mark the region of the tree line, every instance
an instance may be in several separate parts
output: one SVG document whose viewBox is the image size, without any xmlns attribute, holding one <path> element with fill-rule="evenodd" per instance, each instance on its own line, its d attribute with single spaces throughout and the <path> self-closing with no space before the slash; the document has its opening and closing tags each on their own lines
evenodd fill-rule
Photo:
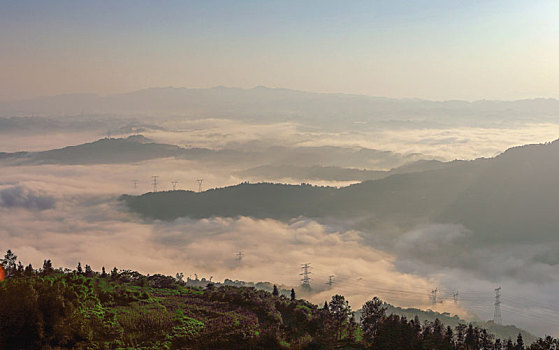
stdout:
<svg viewBox="0 0 559 350">
<path fill-rule="evenodd" d="M 113 269 L 107 273 L 104 268 L 98 273 L 89 266 L 79 263 L 74 270 L 53 268 L 51 260 L 45 260 L 41 269 L 35 269 L 30 265 L 24 266 L 9 249 L 1 261 L 6 277 L 0 284 L 0 349 L 58 349 L 62 348 L 105 349 L 129 348 L 148 349 L 325 349 L 344 348 L 348 349 L 473 350 L 549 350 L 559 348 L 559 340 L 551 337 L 542 338 L 529 346 L 525 344 L 520 333 L 516 339 L 497 339 L 485 329 L 471 325 L 461 324 L 455 327 L 446 326 L 437 319 L 432 322 L 421 322 L 417 316 L 413 320 L 387 313 L 384 302 L 375 296 L 361 307 L 361 316 L 358 321 L 345 296 L 335 294 L 330 301 L 318 306 L 297 297 L 294 289 L 289 296 L 281 295 L 275 285 L 271 293 L 251 287 L 217 286 L 210 283 L 203 288 L 187 287 L 183 281 L 164 275 L 145 276 L 135 271 Z"/>
</svg>

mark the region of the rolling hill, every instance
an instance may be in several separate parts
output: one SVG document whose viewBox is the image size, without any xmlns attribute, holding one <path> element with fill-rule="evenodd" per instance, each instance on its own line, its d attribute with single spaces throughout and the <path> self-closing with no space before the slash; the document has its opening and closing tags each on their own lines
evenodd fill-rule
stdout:
<svg viewBox="0 0 559 350">
<path fill-rule="evenodd" d="M 290 185 L 266 183 L 251 184 L 247 183 L 198 193 L 183 191 L 149 193 L 139 196 L 123 195 L 122 199 L 130 209 L 148 218 L 170 220 L 180 217 L 202 218 L 216 216 L 249 216 L 257 218 L 289 219 L 301 216 L 313 218 L 329 217 L 342 218 L 366 217 L 378 222 L 388 222 L 403 226 L 411 226 L 427 222 L 455 223 L 464 225 L 478 235 L 491 240 L 506 236 L 511 241 L 522 241 L 536 235 L 544 240 L 553 240 L 559 221 L 559 140 L 548 144 L 528 145 L 510 149 L 494 158 L 452 162 L 440 169 L 394 175 L 341 188 L 318 187 L 307 185 Z"/>
<path fill-rule="evenodd" d="M 140 135 L 133 135 L 126 138 L 104 138 L 93 142 L 44 151 L 36 152 L 16 152 L 12 153 L 0 152 L 0 159 L 16 161 L 15 164 L 103 164 L 128 163 L 154 159 L 172 157 L 178 159 L 207 161 L 220 165 L 225 164 L 252 167 L 270 163 L 281 164 L 288 164 L 294 168 L 316 164 L 322 166 L 339 168 L 346 167 L 352 167 L 383 168 L 404 165 L 411 171 L 418 166 L 406 164 L 415 162 L 424 156 L 416 153 L 403 154 L 366 148 L 359 148 L 328 146 L 278 146 L 262 145 L 258 147 L 253 147 L 249 144 L 234 148 L 211 149 L 194 147 L 186 148 L 175 145 L 155 142 Z M 351 169 L 340 169 L 342 173 L 350 176 L 352 180 L 359 180 L 358 175 Z M 328 179 L 329 175 L 319 171 L 319 175 Z M 250 171 L 244 174 L 249 175 Z"/>
</svg>

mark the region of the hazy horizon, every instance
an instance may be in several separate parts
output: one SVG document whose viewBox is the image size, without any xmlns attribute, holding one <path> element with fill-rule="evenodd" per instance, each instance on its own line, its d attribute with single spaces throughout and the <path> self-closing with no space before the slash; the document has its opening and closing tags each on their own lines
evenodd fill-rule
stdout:
<svg viewBox="0 0 559 350">
<path fill-rule="evenodd" d="M 419 98 L 435 100 L 462 99 L 470 100 L 487 99 L 511 100 L 516 98 L 559 97 L 558 70 L 554 63 L 559 59 L 557 28 L 553 14 L 559 10 L 555 1 L 478 1 L 465 3 L 456 1 L 413 1 L 358 1 L 343 4 L 335 1 L 266 3 L 250 1 L 230 2 L 170 2 L 160 3 L 123 1 L 116 3 L 60 3 L 53 1 L 5 2 L 0 17 L 0 64 L 11 69 L 2 69 L 2 79 L 11 83 L 0 88 L 0 101 L 76 92 L 110 94 L 136 90 L 151 86 L 237 86 L 246 88 L 260 85 L 318 92 L 339 92 L 396 98 Z"/>
<path fill-rule="evenodd" d="M 461 101 L 470 103 L 487 101 L 490 102 L 509 102 L 531 100 L 559 100 L 559 96 L 533 96 L 503 99 L 489 99 L 485 98 L 473 99 L 454 98 L 450 97 L 442 99 L 438 99 L 422 98 L 410 96 L 404 96 L 392 97 L 381 95 L 372 95 L 364 93 L 352 93 L 344 91 L 316 91 L 299 89 L 282 86 L 272 86 L 258 85 L 242 87 L 243 86 L 230 86 L 219 84 L 208 86 L 152 86 L 138 87 L 131 90 L 125 90 L 116 92 L 106 93 L 105 94 L 92 91 L 71 91 L 60 93 L 29 96 L 22 98 L 15 98 L 0 100 L 0 102 L 16 102 L 43 98 L 67 96 L 70 95 L 95 95 L 99 97 L 107 97 L 126 94 L 148 90 L 180 89 L 189 90 L 197 90 L 228 89 L 251 90 L 263 88 L 273 90 L 283 90 L 315 94 L 336 95 L 344 95 L 364 97 L 397 100 L 416 100 L 434 102 L 446 102 Z"/>
</svg>

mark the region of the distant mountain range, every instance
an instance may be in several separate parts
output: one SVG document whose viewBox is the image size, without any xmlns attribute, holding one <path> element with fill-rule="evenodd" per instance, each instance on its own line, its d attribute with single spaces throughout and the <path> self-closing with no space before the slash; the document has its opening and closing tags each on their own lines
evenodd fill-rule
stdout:
<svg viewBox="0 0 559 350">
<path fill-rule="evenodd" d="M 510 121 L 516 119 L 532 119 L 545 120 L 550 118 L 556 121 L 559 116 L 559 101 L 554 99 L 540 99 L 509 101 L 432 101 L 413 99 L 395 99 L 346 94 L 322 93 L 314 93 L 277 88 L 257 87 L 250 89 L 219 87 L 205 89 L 167 88 L 151 88 L 128 93 L 105 96 L 90 94 L 74 94 L 42 97 L 25 100 L 0 103 L 0 116 L 28 115 L 33 113 L 37 115 L 74 115 L 84 113 L 138 113 L 143 114 L 162 113 L 237 118 L 277 122 L 282 120 L 307 121 L 320 120 L 324 122 L 347 123 L 371 120 L 411 120 L 434 119 L 444 122 L 452 120 L 454 123 L 462 118 L 479 122 L 490 120 Z"/>
<path fill-rule="evenodd" d="M 214 216 L 289 219 L 301 216 L 313 218 L 332 217 L 341 219 L 366 217 L 370 223 L 389 223 L 403 227 L 413 227 L 421 223 L 434 222 L 462 224 L 484 239 L 497 241 L 504 236 L 509 242 L 531 240 L 537 235 L 540 242 L 556 241 L 556 230 L 559 224 L 559 140 L 548 144 L 530 145 L 512 148 L 494 158 L 450 162 L 438 169 L 394 175 L 341 188 L 265 183 L 250 184 L 244 183 L 234 186 L 210 190 L 200 193 L 185 191 L 176 191 L 149 193 L 139 196 L 123 195 L 123 199 L 130 209 L 148 218 L 170 220 L 180 217 L 205 218 Z M 553 257 L 540 257 L 547 261 Z"/>
</svg>

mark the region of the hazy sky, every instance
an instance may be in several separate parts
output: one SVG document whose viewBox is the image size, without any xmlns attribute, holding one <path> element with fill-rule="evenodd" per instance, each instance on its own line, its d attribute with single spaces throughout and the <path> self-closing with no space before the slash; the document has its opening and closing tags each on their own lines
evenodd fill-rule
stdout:
<svg viewBox="0 0 559 350">
<path fill-rule="evenodd" d="M 157 86 L 209 87 L 219 85 L 246 87 L 261 85 L 324 92 L 342 92 L 394 97 L 415 97 L 433 99 L 509 99 L 539 97 L 559 97 L 559 2 L 539 0 L 456 1 L 452 0 L 296 1 L 15 1 L 0 0 L 0 100 L 73 92 L 116 93 Z"/>
</svg>

